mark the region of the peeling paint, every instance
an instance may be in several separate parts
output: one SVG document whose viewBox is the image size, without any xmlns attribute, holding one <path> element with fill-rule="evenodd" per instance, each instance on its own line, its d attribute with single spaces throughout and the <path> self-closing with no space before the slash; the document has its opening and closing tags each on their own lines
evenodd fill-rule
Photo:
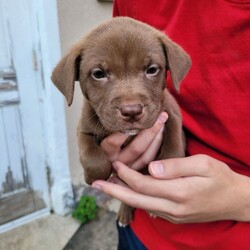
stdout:
<svg viewBox="0 0 250 250">
<path fill-rule="evenodd" d="M 0 107 L 2 107 L 13 104 L 18 104 L 20 101 L 17 84 L 15 73 L 13 69 L 11 69 L 11 73 L 12 71 L 14 72 L 13 74 L 7 73 L 9 74 L 4 74 L 2 70 L 2 72 L 0 72 Z"/>
<path fill-rule="evenodd" d="M 0 91 L 16 90 L 17 88 L 17 86 L 15 82 L 13 81 L 1 81 L 0 79 Z"/>
<path fill-rule="evenodd" d="M 29 186 L 29 184 L 28 177 L 24 171 L 23 173 L 23 177 L 24 177 L 22 181 L 19 180 L 19 181 L 15 179 L 13 175 L 13 171 L 12 171 L 10 166 L 8 166 L 8 170 L 6 174 L 5 175 L 5 180 L 2 184 L 2 188 L 1 193 L 7 193 L 12 192 L 19 189 L 24 188 L 30 187 Z M 25 170 L 25 166 L 22 165 L 22 170 Z M 22 158 L 21 161 L 23 164 Z"/>
<path fill-rule="evenodd" d="M 72 192 L 68 192 L 63 195 L 64 205 L 64 209 L 67 210 L 71 210 L 75 207 L 75 203 L 73 194 Z"/>
<path fill-rule="evenodd" d="M 26 188 L 30 188 L 29 178 L 28 173 L 27 165 L 25 157 L 22 157 L 21 160 L 22 169 L 23 179 L 23 183 Z"/>
</svg>

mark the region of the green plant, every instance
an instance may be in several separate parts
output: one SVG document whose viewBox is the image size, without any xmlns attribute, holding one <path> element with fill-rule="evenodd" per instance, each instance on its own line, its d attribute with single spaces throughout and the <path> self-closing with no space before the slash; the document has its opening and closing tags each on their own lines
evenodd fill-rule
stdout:
<svg viewBox="0 0 250 250">
<path fill-rule="evenodd" d="M 92 196 L 82 196 L 77 205 L 75 209 L 72 213 L 72 217 L 78 220 L 82 223 L 85 223 L 96 218 L 97 212 L 97 206 L 95 200 L 96 199 Z"/>
</svg>

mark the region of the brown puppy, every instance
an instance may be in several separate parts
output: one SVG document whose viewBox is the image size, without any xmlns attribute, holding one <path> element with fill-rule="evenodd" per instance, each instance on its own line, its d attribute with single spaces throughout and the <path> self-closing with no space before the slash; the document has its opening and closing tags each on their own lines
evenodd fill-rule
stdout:
<svg viewBox="0 0 250 250">
<path fill-rule="evenodd" d="M 78 139 L 80 159 L 84 169 L 86 182 L 90 184 L 97 179 L 108 179 L 112 172 L 111 164 L 102 150 L 98 142 L 111 133 L 119 131 L 133 135 L 137 134 L 140 130 L 151 127 L 155 122 L 161 111 L 166 111 L 169 117 L 165 126 L 163 143 L 157 159 L 164 159 L 172 157 L 183 157 L 185 153 L 185 144 L 182 131 L 182 121 L 178 105 L 168 91 L 164 91 L 165 85 L 166 71 L 170 70 L 171 76 L 174 86 L 178 90 L 181 82 L 191 66 L 190 58 L 183 49 L 159 31 L 148 25 L 127 17 L 117 17 L 100 25 L 83 38 L 59 63 L 53 71 L 52 80 L 67 99 L 68 105 L 72 104 L 75 81 L 79 80 L 82 91 L 85 97 L 82 114 L 78 128 Z M 125 225 L 131 218 L 129 208 L 123 205 L 119 214 L 119 220 Z"/>
</svg>

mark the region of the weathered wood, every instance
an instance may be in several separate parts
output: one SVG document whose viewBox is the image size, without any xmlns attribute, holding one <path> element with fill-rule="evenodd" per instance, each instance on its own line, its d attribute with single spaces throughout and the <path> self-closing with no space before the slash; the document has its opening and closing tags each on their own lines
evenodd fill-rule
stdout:
<svg viewBox="0 0 250 250">
<path fill-rule="evenodd" d="M 0 181 L 1 185 L 0 188 L 0 198 L 1 194 L 5 194 L 22 188 L 29 187 L 28 174 L 25 158 L 25 155 L 23 145 L 22 134 L 18 106 L 8 106 L 0 109 L 0 133 L 1 131 L 0 140 L 0 147 L 2 154 L 2 160 L 0 163 L 0 175 L 1 173 Z"/>
<path fill-rule="evenodd" d="M 39 195 L 37 192 L 33 192 L 32 190 L 25 190 L 25 191 L 17 193 L 7 197 L 0 199 L 0 225 L 13 220 L 21 217 L 28 214 L 39 210 L 46 207 L 46 206 L 43 200 Z"/>
</svg>

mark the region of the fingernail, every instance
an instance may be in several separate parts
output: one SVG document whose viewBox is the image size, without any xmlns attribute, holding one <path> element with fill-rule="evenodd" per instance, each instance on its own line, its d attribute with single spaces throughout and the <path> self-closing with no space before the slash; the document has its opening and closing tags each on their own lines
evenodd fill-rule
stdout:
<svg viewBox="0 0 250 250">
<path fill-rule="evenodd" d="M 164 171 L 164 167 L 162 163 L 160 162 L 153 162 L 152 164 L 151 162 L 150 168 L 152 172 L 153 175 L 157 177 L 159 177 L 163 175 Z"/>
<path fill-rule="evenodd" d="M 162 112 L 158 118 L 158 122 L 162 123 L 163 124 L 167 121 L 168 117 L 168 114 L 166 112 Z"/>
<path fill-rule="evenodd" d="M 99 184 L 93 183 L 92 186 L 92 188 L 99 190 L 102 190 L 102 188 Z"/>
</svg>

